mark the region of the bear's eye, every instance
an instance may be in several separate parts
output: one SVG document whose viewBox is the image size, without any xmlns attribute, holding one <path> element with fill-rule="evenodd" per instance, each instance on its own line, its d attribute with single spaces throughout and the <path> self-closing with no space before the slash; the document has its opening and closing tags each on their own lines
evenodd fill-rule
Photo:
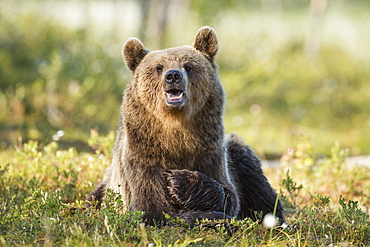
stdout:
<svg viewBox="0 0 370 247">
<path fill-rule="evenodd" d="M 156 68 L 158 75 L 160 75 L 163 71 L 163 66 L 161 65 L 157 65 Z"/>
<path fill-rule="evenodd" d="M 190 65 L 185 65 L 184 67 L 187 73 L 191 72 L 192 68 Z"/>
</svg>

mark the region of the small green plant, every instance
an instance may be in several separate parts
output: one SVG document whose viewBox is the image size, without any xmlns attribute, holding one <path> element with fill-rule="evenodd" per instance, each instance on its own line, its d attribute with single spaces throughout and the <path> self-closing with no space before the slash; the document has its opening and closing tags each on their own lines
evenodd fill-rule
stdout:
<svg viewBox="0 0 370 247">
<path fill-rule="evenodd" d="M 173 225 L 176 226 L 190 227 L 190 225 L 189 224 L 185 222 L 186 221 L 177 217 L 173 217 L 168 214 L 165 214 L 165 219 Z"/>
<path fill-rule="evenodd" d="M 331 200 L 330 197 L 326 196 L 323 196 L 319 194 L 319 195 L 315 196 L 313 201 L 315 206 L 319 207 L 323 207 L 328 206 Z"/>
<path fill-rule="evenodd" d="M 342 196 L 340 196 L 339 201 L 339 205 L 341 206 L 340 211 L 350 223 L 354 223 L 358 224 L 365 223 L 370 224 L 369 220 L 369 216 L 365 213 L 359 208 L 359 202 L 350 200 L 346 201 Z"/>
<path fill-rule="evenodd" d="M 287 193 L 287 197 L 289 198 L 290 205 L 294 206 L 292 207 L 297 207 L 297 205 L 296 200 L 300 192 L 303 188 L 303 186 L 302 184 L 298 185 L 297 184 L 290 176 L 290 170 L 287 170 L 286 174 L 286 178 L 281 181 L 281 188 L 280 194 L 285 195 L 284 191 L 288 192 Z"/>
</svg>

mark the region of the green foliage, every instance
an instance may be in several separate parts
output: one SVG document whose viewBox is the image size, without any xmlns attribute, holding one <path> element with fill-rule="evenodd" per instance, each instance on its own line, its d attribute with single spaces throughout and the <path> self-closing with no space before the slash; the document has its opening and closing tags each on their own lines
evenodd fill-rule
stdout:
<svg viewBox="0 0 370 247">
<path fill-rule="evenodd" d="M 317 198 L 316 202 L 315 200 L 314 202 L 316 206 L 322 205 L 325 206 L 329 205 L 330 201 L 331 201 L 330 198 L 331 197 L 318 195 Z"/>
<path fill-rule="evenodd" d="M 192 0 L 191 2 L 191 6 L 192 10 L 199 14 L 199 18 L 201 23 L 204 23 L 201 25 L 206 25 L 208 23 L 213 22 L 218 19 L 222 18 L 222 13 L 216 14 L 215 13 L 219 12 L 218 10 L 222 9 L 225 11 L 231 9 L 233 9 L 238 6 L 238 0 L 224 0 L 216 1 L 212 2 L 212 4 L 207 0 Z"/>
<path fill-rule="evenodd" d="M 30 195 L 30 191 L 40 189 L 53 188 L 53 191 L 58 190 L 63 191 L 62 200 L 66 202 L 74 201 L 77 198 L 81 198 L 91 190 L 93 184 L 85 179 L 93 174 L 100 177 L 104 170 L 110 162 L 110 156 L 101 155 L 97 156 L 89 154 L 78 154 L 74 148 L 66 150 L 58 150 L 58 146 L 56 142 L 52 142 L 42 148 L 36 141 L 30 141 L 23 145 L 23 149 L 18 149 L 12 152 L 12 157 L 7 157 L 6 165 L 1 166 L 1 182 L 0 190 L 4 199 L 11 199 L 14 194 L 21 194 L 25 196 Z"/>
<path fill-rule="evenodd" d="M 281 190 L 280 194 L 284 195 L 284 192 L 282 191 L 286 191 L 287 193 L 287 195 L 290 200 L 291 206 L 292 204 L 295 208 L 297 206 L 296 199 L 303 187 L 302 184 L 298 186 L 296 182 L 291 178 L 289 174 L 289 169 L 286 173 L 286 178 L 281 181 Z"/>
<path fill-rule="evenodd" d="M 369 90 L 367 83 L 369 76 L 369 71 L 366 67 L 370 67 L 369 63 L 364 68 L 362 60 L 355 59 L 339 48 L 332 48 L 333 44 L 322 47 L 322 54 L 314 61 L 306 59 L 302 51 L 304 43 L 299 41 L 298 48 L 287 46 L 273 54 L 267 54 L 266 57 L 249 56 L 250 61 L 246 61 L 240 69 L 230 68 L 230 72 L 224 72 L 223 80 L 228 82 L 227 90 L 228 94 L 228 107 L 227 116 L 240 116 L 245 121 L 239 126 L 226 118 L 227 128 L 231 131 L 237 131 L 248 137 L 251 142 L 256 142 L 259 146 L 269 140 L 276 146 L 286 145 L 297 140 L 301 134 L 309 133 L 311 137 L 315 139 L 315 149 L 322 151 L 324 146 L 336 140 L 346 141 L 348 145 L 353 146 L 356 152 L 368 153 L 368 146 L 363 144 L 354 136 L 361 136 L 363 132 L 368 132 L 368 118 L 365 105 L 369 103 L 364 92 Z M 252 105 L 258 105 L 262 111 L 257 115 L 244 109 L 251 109 Z M 286 141 L 287 143 L 281 141 L 277 145 L 275 138 Z M 351 129 L 352 137 L 348 137 L 348 129 Z M 249 97 L 244 97 L 246 92 Z M 357 141 L 351 141 L 354 137 Z M 274 138 L 270 139 L 269 135 Z"/>
<path fill-rule="evenodd" d="M 359 208 L 359 202 L 357 201 L 348 200 L 348 202 L 341 196 L 340 195 L 339 203 L 341 207 L 341 211 L 350 223 L 363 224 L 369 224 L 369 216 L 365 213 Z"/>
<path fill-rule="evenodd" d="M 111 153 L 113 149 L 115 135 L 113 131 L 110 131 L 108 135 L 106 136 L 100 136 L 97 130 L 93 129 L 91 129 L 90 133 L 90 137 L 87 142 L 88 142 L 89 146 L 94 149 L 97 154 L 110 155 L 111 157 Z"/>
<path fill-rule="evenodd" d="M 341 214 L 332 210 L 327 204 L 321 204 L 307 207 L 303 210 L 298 211 L 292 216 L 297 220 L 295 225 L 292 226 L 297 230 L 296 234 L 306 232 L 311 232 L 311 238 L 306 238 L 305 236 L 301 236 L 301 241 L 309 246 L 335 245 L 342 246 L 340 245 L 349 246 L 357 245 L 364 246 L 368 245 L 369 239 L 369 234 L 368 230 L 370 226 L 368 219 L 366 221 L 353 223 L 349 223 L 345 217 Z"/>
<path fill-rule="evenodd" d="M 88 131 L 98 126 L 101 131 L 107 132 L 113 126 L 117 126 L 118 107 L 124 86 L 127 81 L 120 72 L 125 67 L 120 55 L 121 47 L 113 44 L 121 44 L 121 42 L 99 40 L 90 32 L 88 27 L 75 30 L 54 22 L 39 14 L 27 11 L 15 14 L 13 9 L 4 8 L 0 12 L 0 22 L 4 24 L 0 29 L 0 105 L 3 110 L 0 113 L 0 127 L 2 138 L 0 145 L 4 146 L 10 142 L 16 140 L 18 135 L 22 136 L 25 140 L 31 139 L 48 140 L 58 129 L 63 129 L 65 133 L 65 139 L 73 141 L 77 139 L 87 139 Z M 12 3 L 6 2 L 6 6 Z M 10 13 L 5 13 L 6 9 Z"/>
<path fill-rule="evenodd" d="M 358 167 L 348 170 L 343 158 L 346 152 L 337 142 L 333 148 L 333 155 L 323 162 L 324 168 L 316 169 L 311 166 L 302 166 L 295 172 L 300 163 L 291 158 L 286 165 L 292 169 L 277 181 L 270 181 L 281 185 L 280 191 L 287 210 L 286 219 L 290 227 L 283 229 L 277 227 L 268 229 L 250 219 L 238 220 L 233 219 L 227 223 L 221 221 L 201 220 L 192 228 L 180 220 L 167 217 L 171 222 L 171 226 L 157 227 L 145 226 L 142 221 L 143 212 L 124 212 L 121 196 L 110 189 L 99 211 L 94 207 L 85 207 L 85 195 L 90 192 L 101 178 L 105 169 L 109 165 L 111 158 L 107 153 L 113 142 L 112 134 L 101 136 L 94 129 L 91 133 L 90 142 L 98 150 L 94 153 L 80 153 L 73 149 L 61 150 L 56 142 L 51 142 L 43 147 L 37 141 L 29 141 L 18 149 L 0 152 L 0 240 L 1 246 L 128 246 L 191 246 L 195 245 L 206 246 L 311 246 L 344 245 L 365 246 L 370 245 L 370 226 L 369 217 L 363 210 L 369 208 L 368 193 L 359 196 L 358 192 L 370 188 L 368 170 Z M 354 181 L 360 181 L 356 188 L 345 193 L 337 188 L 348 187 Z M 265 171 L 269 179 L 286 168 L 285 167 Z M 307 150 L 309 142 L 304 145 L 300 144 L 294 150 Z M 332 169 L 338 167 L 337 163 L 341 163 L 341 170 Z M 329 184 L 336 186 L 322 189 Z M 320 163 L 314 158 L 314 166 Z M 309 185 L 304 181 L 310 179 Z M 303 154 L 298 157 L 307 157 Z"/>
<path fill-rule="evenodd" d="M 281 153 L 292 143 L 296 142 L 302 133 L 311 135 L 313 142 L 313 152 L 329 154 L 329 148 L 336 139 L 350 146 L 352 154 L 367 154 L 370 149 L 368 138 L 370 134 L 368 113 L 369 71 L 368 47 L 359 45 L 362 50 L 354 50 L 347 43 L 330 40 L 323 34 L 320 50 L 315 59 L 308 59 L 304 52 L 306 40 L 306 20 L 309 13 L 308 2 L 297 3 L 293 1 L 217 1 L 203 0 L 189 2 L 190 13 L 185 22 L 188 29 L 176 27 L 177 23 L 168 19 L 168 29 L 179 30 L 179 36 L 167 31 L 167 44 L 182 45 L 185 36 L 191 41 L 196 29 L 203 25 L 212 25 L 219 32 L 220 50 L 217 60 L 220 66 L 220 75 L 228 96 L 225 117 L 226 131 L 231 132 L 237 131 L 261 153 Z M 88 17 L 84 25 L 72 28 L 47 16 L 47 5 L 53 2 L 32 0 L 26 2 L 5 0 L 0 11 L 0 75 L 0 148 L 17 144 L 20 135 L 24 140 L 36 139 L 43 145 L 50 142 L 52 136 L 59 130 L 66 132 L 60 142 L 68 147 L 72 144 L 79 150 L 83 149 L 75 141 L 86 143 L 90 129 L 95 128 L 105 134 L 117 127 L 121 95 L 130 76 L 121 58 L 121 45 L 128 36 L 136 35 L 120 28 L 117 24 L 108 28 L 112 32 L 100 33 Z M 329 5 L 325 26 L 336 29 L 335 15 L 345 18 L 353 30 L 361 30 L 361 42 L 368 44 L 368 29 L 361 27 L 367 23 L 358 18 L 366 15 L 367 4 L 362 1 L 346 2 L 345 10 L 351 9 L 350 15 L 342 15 L 341 1 Z M 92 6 L 95 1 L 88 1 L 84 7 Z M 257 112 L 252 110 L 253 106 L 259 108 Z M 147 47 L 153 50 L 160 47 Z"/>
</svg>

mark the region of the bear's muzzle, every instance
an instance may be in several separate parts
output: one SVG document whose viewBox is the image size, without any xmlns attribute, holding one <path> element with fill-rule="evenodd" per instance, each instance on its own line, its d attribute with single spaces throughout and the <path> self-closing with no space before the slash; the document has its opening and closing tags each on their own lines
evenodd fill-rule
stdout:
<svg viewBox="0 0 370 247">
<path fill-rule="evenodd" d="M 166 104 L 171 107 L 177 108 L 181 108 L 185 103 L 186 89 L 186 82 L 182 73 L 180 70 L 171 70 L 167 71 L 164 77 L 164 89 L 166 97 Z"/>
</svg>

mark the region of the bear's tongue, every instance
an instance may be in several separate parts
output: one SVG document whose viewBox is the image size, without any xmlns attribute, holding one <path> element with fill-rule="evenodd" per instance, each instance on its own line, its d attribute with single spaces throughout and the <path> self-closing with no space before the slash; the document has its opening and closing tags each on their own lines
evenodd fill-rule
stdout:
<svg viewBox="0 0 370 247">
<path fill-rule="evenodd" d="M 166 92 L 167 99 L 167 103 L 179 103 L 183 101 L 184 100 L 183 95 L 183 91 L 179 90 L 171 90 Z"/>
</svg>

